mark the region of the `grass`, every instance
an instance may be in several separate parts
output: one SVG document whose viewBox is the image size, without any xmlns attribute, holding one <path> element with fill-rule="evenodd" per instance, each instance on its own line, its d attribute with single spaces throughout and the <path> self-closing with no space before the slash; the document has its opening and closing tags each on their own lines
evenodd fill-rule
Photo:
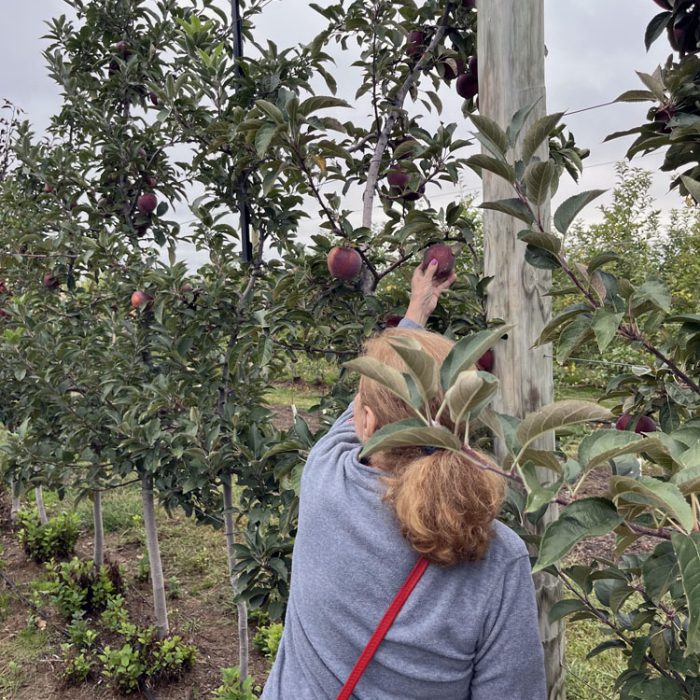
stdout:
<svg viewBox="0 0 700 700">
<path fill-rule="evenodd" d="M 26 685 L 35 669 L 35 663 L 46 651 L 49 644 L 47 635 L 44 631 L 32 626 L 28 626 L 17 634 L 0 638 L 0 700 L 12 700 L 20 689 Z"/>
<path fill-rule="evenodd" d="M 599 624 L 591 620 L 580 620 L 566 625 L 566 648 L 565 655 L 566 671 L 566 687 L 568 700 L 602 700 L 606 698 L 612 699 L 617 697 L 614 687 L 615 680 L 627 668 L 626 659 L 619 650 L 608 650 L 587 661 L 586 654 L 598 644 L 610 638 L 603 633 Z"/>
<path fill-rule="evenodd" d="M 265 398 L 268 403 L 272 405 L 290 406 L 295 405 L 298 409 L 309 410 L 321 400 L 321 394 L 314 392 L 309 392 L 300 387 L 278 386 L 270 390 L 265 394 Z"/>
</svg>

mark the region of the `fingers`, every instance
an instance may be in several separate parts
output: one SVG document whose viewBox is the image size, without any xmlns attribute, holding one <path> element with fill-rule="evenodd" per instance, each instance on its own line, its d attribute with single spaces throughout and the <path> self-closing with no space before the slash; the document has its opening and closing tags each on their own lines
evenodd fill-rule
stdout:
<svg viewBox="0 0 700 700">
<path fill-rule="evenodd" d="M 439 292 L 446 290 L 457 278 L 456 274 L 452 271 L 446 280 L 441 283 L 437 285 L 436 290 Z"/>
</svg>

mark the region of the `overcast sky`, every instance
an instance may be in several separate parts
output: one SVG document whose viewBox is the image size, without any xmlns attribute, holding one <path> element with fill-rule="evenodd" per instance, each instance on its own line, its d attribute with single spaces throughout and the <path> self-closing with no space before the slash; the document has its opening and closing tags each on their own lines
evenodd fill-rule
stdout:
<svg viewBox="0 0 700 700">
<path fill-rule="evenodd" d="M 642 87 L 634 70 L 650 72 L 667 58 L 670 48 L 664 38 L 658 40 L 649 53 L 644 50 L 643 37 L 647 22 L 660 10 L 653 0 L 545 0 L 545 29 L 548 54 L 546 65 L 547 111 L 575 111 L 610 101 L 625 90 Z M 60 0 L 0 0 L 4 20 L 0 25 L 0 97 L 6 97 L 23 109 L 39 134 L 59 105 L 58 89 L 47 77 L 42 54 L 45 43 L 40 37 L 45 33 L 45 21 L 64 12 L 67 6 Z M 611 105 L 567 116 L 564 121 L 574 133 L 578 144 L 591 149 L 581 184 L 577 186 L 564 179 L 557 200 L 583 189 L 611 187 L 614 182 L 614 164 L 623 157 L 631 138 L 602 143 L 608 133 L 639 125 L 650 105 L 644 103 Z M 304 43 L 316 34 L 322 26 L 321 19 L 304 0 L 272 0 L 255 28 L 260 41 L 271 39 L 281 47 L 296 43 Z M 471 126 L 460 114 L 461 99 L 446 89 L 444 96 L 445 109 L 441 118 L 446 122 L 458 122 L 458 135 L 468 138 Z M 668 193 L 669 175 L 661 173 L 655 176 L 653 193 L 660 207 L 667 209 L 681 204 L 677 193 Z M 633 164 L 655 171 L 662 159 L 660 154 L 634 159 Z M 474 174 L 466 174 L 461 192 L 478 192 L 479 182 Z M 432 203 L 442 206 L 461 193 L 444 190 Z M 345 73 L 343 57 L 338 56 L 339 69 Z M 585 217 L 591 221 L 597 215 L 594 208 Z M 338 81 L 343 92 L 342 72 Z M 350 202 L 352 208 L 359 208 L 359 203 Z"/>
</svg>

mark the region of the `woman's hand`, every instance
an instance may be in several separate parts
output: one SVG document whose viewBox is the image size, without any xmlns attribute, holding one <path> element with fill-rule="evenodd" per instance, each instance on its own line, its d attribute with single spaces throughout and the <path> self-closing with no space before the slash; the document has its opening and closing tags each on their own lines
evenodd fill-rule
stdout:
<svg viewBox="0 0 700 700">
<path fill-rule="evenodd" d="M 409 305 L 404 317 L 424 326 L 437 305 L 439 297 L 457 278 L 453 271 L 445 281 L 437 282 L 434 278 L 438 265 L 437 260 L 432 259 L 424 272 L 419 265 L 414 271 L 411 282 L 411 291 Z"/>
</svg>

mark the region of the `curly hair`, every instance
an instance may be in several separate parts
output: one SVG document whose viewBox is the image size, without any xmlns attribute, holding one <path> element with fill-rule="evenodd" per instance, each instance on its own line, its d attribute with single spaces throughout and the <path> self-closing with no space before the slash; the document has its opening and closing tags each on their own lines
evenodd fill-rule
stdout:
<svg viewBox="0 0 700 700">
<path fill-rule="evenodd" d="M 500 510 L 504 495 L 504 483 L 502 477 L 479 466 L 466 455 L 440 449 L 428 455 L 419 447 L 389 449 L 379 453 L 373 461 L 386 472 L 384 501 L 393 509 L 403 534 L 414 550 L 437 564 L 450 565 L 460 562 L 477 560 L 483 556 L 489 545 L 492 530 L 491 525 Z M 400 336 L 415 338 L 439 364 L 445 359 L 453 344 L 448 338 L 431 332 L 403 329 L 390 329 L 366 342 L 365 354 L 403 372 L 408 370 L 388 341 L 390 337 Z M 374 412 L 379 427 L 414 416 L 403 401 L 376 382 L 364 376 L 360 380 L 357 401 Z M 434 399 L 431 408 L 434 416 L 443 398 L 442 390 Z M 454 426 L 445 410 L 441 417 L 441 424 L 452 430 Z M 485 455 L 479 454 L 480 461 L 489 461 Z"/>
</svg>

